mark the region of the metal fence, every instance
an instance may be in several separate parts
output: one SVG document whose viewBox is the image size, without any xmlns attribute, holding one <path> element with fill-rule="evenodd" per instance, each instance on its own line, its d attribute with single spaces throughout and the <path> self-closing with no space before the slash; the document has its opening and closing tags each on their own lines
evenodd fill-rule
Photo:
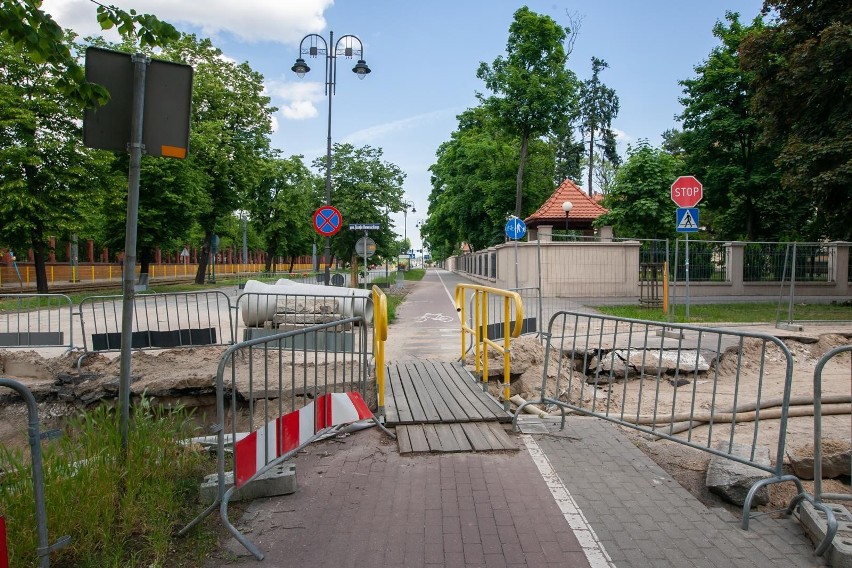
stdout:
<svg viewBox="0 0 852 568">
<path fill-rule="evenodd" d="M 372 392 L 368 392 L 368 325 L 361 315 L 243 342 L 229 347 L 221 357 L 216 380 L 217 415 L 213 430 L 217 435 L 217 453 L 216 496 L 214 502 L 180 532 L 184 534 L 218 507 L 223 524 L 243 546 L 260 560 L 264 554 L 228 520 L 228 504 L 236 489 L 245 486 L 292 456 L 307 444 L 334 429 L 318 418 L 319 413 L 331 418 L 332 408 L 325 406 L 326 396 L 335 393 L 357 393 L 362 400 L 370 400 Z M 327 352 L 308 345 L 319 345 L 318 336 L 331 331 L 351 335 L 350 349 L 339 352 Z M 225 473 L 226 430 L 230 432 L 227 443 L 234 442 L 232 472 Z M 252 451 L 248 457 L 239 449 L 239 444 L 250 444 Z M 383 427 L 371 414 L 375 424 Z"/>
<path fill-rule="evenodd" d="M 561 413 L 564 427 L 565 409 L 601 418 L 745 464 L 772 474 L 754 486 L 744 505 L 744 529 L 747 525 L 755 487 L 792 480 L 801 489 L 798 478 L 782 473 L 791 390 L 793 359 L 787 347 L 778 339 L 770 335 L 611 317 L 575 312 L 559 312 L 550 319 L 540 403 L 557 407 Z M 760 459 L 758 449 L 775 446 L 774 465 Z M 763 427 L 770 420 L 780 420 L 777 428 Z"/>
<path fill-rule="evenodd" d="M 0 299 L 3 307 L 0 313 L 0 347 L 64 347 L 69 350 L 74 349 L 73 330 L 73 304 L 68 296 L 60 294 L 1 294 Z"/>
<path fill-rule="evenodd" d="M 234 323 L 230 298 L 222 291 L 206 291 L 162 294 L 142 294 L 135 296 L 132 338 L 132 349 L 159 349 L 213 345 L 228 345 L 234 343 Z M 120 350 L 122 317 L 122 296 L 93 296 L 85 298 L 80 302 L 78 312 L 82 327 L 84 358 L 87 353 Z"/>
<path fill-rule="evenodd" d="M 24 385 L 15 380 L 0 378 L 0 387 L 9 388 L 18 392 L 27 405 L 28 417 L 27 428 L 31 459 L 32 479 L 37 535 L 37 548 L 35 553 L 39 560 L 39 566 L 43 568 L 50 568 L 50 554 L 70 544 L 71 539 L 68 535 L 59 538 L 54 544 L 49 545 L 44 485 L 44 479 L 41 444 L 41 440 L 46 437 L 53 437 L 53 433 L 41 433 L 37 404 L 30 390 Z M 15 491 L 15 487 L 10 487 L 7 482 L 0 490 Z M 5 559 L 0 558 L 0 564 Z"/>
<path fill-rule="evenodd" d="M 716 241 L 689 240 L 689 278 L 691 282 L 724 282 L 729 280 L 728 267 L 728 248 L 726 242 Z M 677 282 L 684 281 L 686 277 L 686 242 L 684 238 L 675 240 L 674 263 L 670 265 L 670 277 Z"/>
</svg>

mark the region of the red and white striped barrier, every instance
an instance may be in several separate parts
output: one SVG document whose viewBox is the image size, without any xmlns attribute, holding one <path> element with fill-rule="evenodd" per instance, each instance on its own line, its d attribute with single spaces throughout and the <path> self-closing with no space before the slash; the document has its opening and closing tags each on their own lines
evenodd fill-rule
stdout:
<svg viewBox="0 0 852 568">
<path fill-rule="evenodd" d="M 7 539 L 5 523 L 5 517 L 0 515 L 0 568 L 9 568 L 8 559 L 8 554 Z"/>
<path fill-rule="evenodd" d="M 359 393 L 350 391 L 349 393 L 332 393 L 324 395 L 302 408 L 279 417 L 235 443 L 235 484 L 238 489 L 268 463 L 289 452 L 311 441 L 319 433 L 328 428 L 374 417 Z"/>
</svg>

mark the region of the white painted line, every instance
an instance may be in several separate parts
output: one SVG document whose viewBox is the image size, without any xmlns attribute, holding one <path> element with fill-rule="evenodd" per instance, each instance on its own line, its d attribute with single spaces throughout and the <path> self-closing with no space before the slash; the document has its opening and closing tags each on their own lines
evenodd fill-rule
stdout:
<svg viewBox="0 0 852 568">
<path fill-rule="evenodd" d="M 592 568 L 615 568 L 614 564 L 602 545 L 593 529 L 561 480 L 547 457 L 532 436 L 523 433 L 521 437 L 527 449 L 549 489 L 569 526 L 575 535 Z"/>
<path fill-rule="evenodd" d="M 455 306 L 455 299 L 448 289 L 446 285 L 441 277 L 440 271 L 436 270 L 436 273 L 446 293 L 450 300 L 451 305 Z M 460 312 L 456 312 L 457 317 L 461 322 L 461 317 Z"/>
</svg>

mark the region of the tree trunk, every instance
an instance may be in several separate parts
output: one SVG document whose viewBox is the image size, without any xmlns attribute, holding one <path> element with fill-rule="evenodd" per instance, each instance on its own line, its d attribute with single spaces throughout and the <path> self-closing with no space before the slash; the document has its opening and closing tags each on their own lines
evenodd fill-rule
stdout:
<svg viewBox="0 0 852 568">
<path fill-rule="evenodd" d="M 527 157 L 529 136 L 529 132 L 524 132 L 522 136 L 522 143 L 516 183 L 516 194 L 515 215 L 521 219 L 522 205 L 523 179 L 525 164 Z"/>
<path fill-rule="evenodd" d="M 266 256 L 264 268 L 265 272 L 271 272 L 273 259 L 273 255 L 272 255 L 270 250 L 267 250 L 267 256 Z"/>
<path fill-rule="evenodd" d="M 152 252 L 150 247 L 143 247 L 139 252 L 139 256 L 140 274 L 148 274 L 150 265 L 152 258 Z"/>
<path fill-rule="evenodd" d="M 295 256 L 291 254 L 290 259 L 289 267 L 288 271 L 289 273 L 293 273 L 294 266 L 295 262 Z"/>
<path fill-rule="evenodd" d="M 37 289 L 37 293 L 45 294 L 49 292 L 48 287 L 48 282 L 46 272 L 45 259 L 44 242 L 35 236 L 33 236 L 31 243 L 33 254 L 35 268 Z"/>
<path fill-rule="evenodd" d="M 205 230 L 205 237 L 201 248 L 201 252 L 198 261 L 198 267 L 194 282 L 197 284 L 204 284 L 210 254 L 213 231 L 211 230 Z"/>
<path fill-rule="evenodd" d="M 596 125 L 592 124 L 590 130 L 589 154 L 588 175 L 588 181 L 587 192 L 591 197 L 593 194 L 593 179 L 594 157 L 594 142 L 595 126 Z"/>
</svg>

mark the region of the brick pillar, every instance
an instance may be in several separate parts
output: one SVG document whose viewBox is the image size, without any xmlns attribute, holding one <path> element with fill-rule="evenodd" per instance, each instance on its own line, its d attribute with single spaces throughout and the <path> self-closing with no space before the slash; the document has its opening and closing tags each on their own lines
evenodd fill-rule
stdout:
<svg viewBox="0 0 852 568">
<path fill-rule="evenodd" d="M 57 262 L 56 261 L 55 249 L 56 245 L 56 237 L 49 237 L 49 253 L 48 262 L 53 263 Z"/>
<path fill-rule="evenodd" d="M 92 239 L 88 239 L 90 240 L 87 240 L 87 252 L 88 262 L 90 263 L 94 263 L 94 242 Z"/>
<path fill-rule="evenodd" d="M 159 265 L 160 264 L 162 264 L 162 252 L 160 248 L 161 247 L 156 247 L 155 250 L 155 263 Z"/>
<path fill-rule="evenodd" d="M 193 247 L 192 252 L 192 261 L 195 265 L 196 264 L 198 263 L 197 256 L 197 247 Z"/>
<path fill-rule="evenodd" d="M 107 263 L 109 263 L 109 251 L 108 247 L 103 247 L 101 256 L 102 262 Z"/>
</svg>

